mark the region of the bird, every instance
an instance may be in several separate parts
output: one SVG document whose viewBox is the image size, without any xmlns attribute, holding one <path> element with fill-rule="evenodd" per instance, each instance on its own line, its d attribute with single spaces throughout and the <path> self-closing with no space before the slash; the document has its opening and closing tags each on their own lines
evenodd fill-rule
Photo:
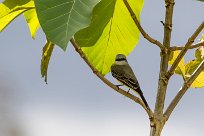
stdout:
<svg viewBox="0 0 204 136">
<path fill-rule="evenodd" d="M 133 90 L 140 96 L 146 107 L 147 108 L 149 109 L 148 103 L 147 102 L 140 87 L 139 83 L 132 69 L 128 63 L 128 62 L 125 55 L 123 54 L 117 54 L 115 60 L 115 61 L 111 66 L 111 73 L 114 78 L 115 78 L 124 85 L 128 87 L 128 88 Z"/>
</svg>

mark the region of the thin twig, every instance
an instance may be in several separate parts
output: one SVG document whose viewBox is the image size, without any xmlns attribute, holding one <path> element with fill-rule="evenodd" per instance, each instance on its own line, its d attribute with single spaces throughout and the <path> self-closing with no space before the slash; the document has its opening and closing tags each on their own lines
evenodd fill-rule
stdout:
<svg viewBox="0 0 204 136">
<path fill-rule="evenodd" d="M 204 20 L 201 24 L 193 34 L 188 40 L 187 43 L 186 43 L 184 48 L 183 48 L 178 56 L 174 62 L 166 75 L 166 78 L 169 79 L 173 74 L 175 70 L 179 63 L 186 53 L 190 46 L 191 46 L 195 39 L 202 30 L 203 30 L 204 26 Z"/>
<path fill-rule="evenodd" d="M 145 39 L 146 39 L 150 42 L 158 46 L 162 51 L 167 52 L 167 50 L 165 46 L 164 46 L 158 41 L 149 36 L 144 30 L 140 24 L 135 14 L 127 1 L 128 0 L 123 0 L 123 1 L 127 8 L 131 16 L 139 30 Z"/>
<path fill-rule="evenodd" d="M 194 49 L 199 47 L 204 46 L 204 41 L 194 44 L 187 49 Z M 170 47 L 170 49 L 171 51 L 182 50 L 184 49 L 184 47 L 172 46 L 174 47 Z"/>
<path fill-rule="evenodd" d="M 84 53 L 81 49 L 81 47 L 77 44 L 73 38 L 69 41 L 71 42 L 75 49 L 79 54 L 82 58 L 87 64 L 91 69 L 95 75 L 99 78 L 107 85 L 119 93 L 129 98 L 139 104 L 144 108 L 147 113 L 150 119 L 151 118 L 153 117 L 153 112 L 145 106 L 144 102 L 139 98 L 135 96 L 128 92 L 127 92 L 111 83 L 111 82 L 104 77 L 98 70 L 94 68 L 87 58 Z"/>
<path fill-rule="evenodd" d="M 197 68 L 189 79 L 185 82 L 180 90 L 170 104 L 164 114 L 164 115 L 166 119 L 167 121 L 168 119 L 175 108 L 181 99 L 188 89 L 198 76 L 204 69 L 204 59 Z"/>
</svg>

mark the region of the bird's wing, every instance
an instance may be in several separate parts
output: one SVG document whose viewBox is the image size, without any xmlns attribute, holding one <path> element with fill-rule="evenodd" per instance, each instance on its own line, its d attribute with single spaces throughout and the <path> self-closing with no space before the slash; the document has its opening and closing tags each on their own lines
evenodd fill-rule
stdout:
<svg viewBox="0 0 204 136">
<path fill-rule="evenodd" d="M 139 88 L 139 84 L 130 66 L 128 65 L 126 66 L 121 66 L 113 68 L 115 66 L 112 66 L 111 71 L 111 72 L 113 76 L 114 77 L 125 85 L 135 90 L 135 89 Z"/>
<path fill-rule="evenodd" d="M 140 88 L 138 81 L 131 68 L 129 65 L 122 66 L 118 66 L 112 65 L 111 68 L 111 72 L 113 77 L 114 77 L 119 81 L 128 87 L 132 89 L 140 95 L 140 96 L 147 108 L 149 108 L 148 104 Z"/>
</svg>

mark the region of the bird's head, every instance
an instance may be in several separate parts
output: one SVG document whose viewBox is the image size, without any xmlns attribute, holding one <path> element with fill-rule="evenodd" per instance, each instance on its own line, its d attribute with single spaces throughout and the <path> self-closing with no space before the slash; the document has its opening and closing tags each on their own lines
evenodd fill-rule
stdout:
<svg viewBox="0 0 204 136">
<path fill-rule="evenodd" d="M 127 61 L 126 58 L 127 57 L 123 54 L 117 54 L 115 60 L 116 61 Z"/>
<path fill-rule="evenodd" d="M 115 60 L 114 65 L 127 65 L 128 63 L 125 55 L 123 54 L 117 54 Z"/>
</svg>

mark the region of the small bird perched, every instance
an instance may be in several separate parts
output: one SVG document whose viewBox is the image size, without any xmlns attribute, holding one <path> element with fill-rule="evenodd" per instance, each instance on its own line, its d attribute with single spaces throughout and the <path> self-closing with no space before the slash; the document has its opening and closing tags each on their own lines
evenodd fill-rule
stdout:
<svg viewBox="0 0 204 136">
<path fill-rule="evenodd" d="M 140 95 L 141 98 L 144 103 L 149 110 L 149 107 L 145 98 L 141 90 L 137 79 L 132 69 L 128 63 L 126 59 L 126 56 L 123 54 L 117 54 L 114 64 L 112 64 L 111 69 L 112 76 L 118 80 L 120 82 L 125 85 L 129 88 L 133 90 Z"/>
</svg>

